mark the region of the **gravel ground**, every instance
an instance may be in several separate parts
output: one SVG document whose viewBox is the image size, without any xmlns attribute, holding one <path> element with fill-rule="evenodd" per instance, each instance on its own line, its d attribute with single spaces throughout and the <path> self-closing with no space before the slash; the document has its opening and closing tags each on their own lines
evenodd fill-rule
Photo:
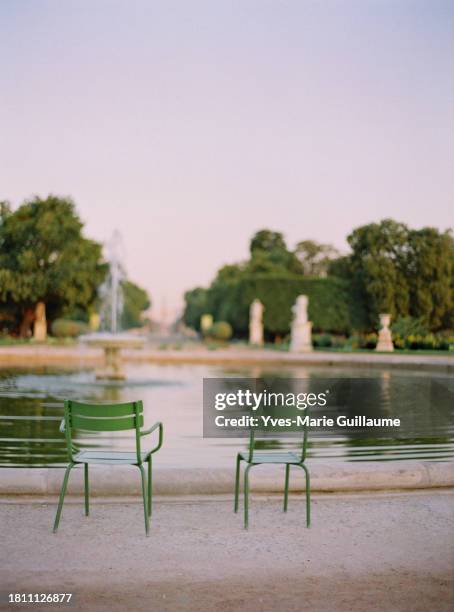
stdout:
<svg viewBox="0 0 454 612">
<path fill-rule="evenodd" d="M 1 592 L 73 592 L 74 602 L 70 609 L 93 611 L 147 610 L 164 611 L 194 610 L 205 612 L 214 610 L 229 611 L 387 611 L 429 612 L 454 610 L 454 490 L 432 492 L 356 495 L 318 495 L 313 498 L 313 523 L 310 529 L 304 527 L 304 498 L 292 494 L 287 515 L 282 514 L 281 498 L 253 495 L 250 510 L 250 527 L 247 532 L 242 529 L 242 515 L 233 515 L 231 499 L 219 497 L 192 499 L 158 499 L 155 503 L 150 538 L 144 537 L 142 507 L 134 500 L 120 500 L 114 503 L 98 500 L 93 501 L 90 518 L 84 517 L 82 503 L 70 501 L 65 505 L 58 535 L 50 533 L 56 503 L 18 502 L 18 498 L 4 499 L 0 506 L 0 523 L 2 527 Z M 63 606 L 6 606 L 2 609 L 58 609 Z"/>
</svg>

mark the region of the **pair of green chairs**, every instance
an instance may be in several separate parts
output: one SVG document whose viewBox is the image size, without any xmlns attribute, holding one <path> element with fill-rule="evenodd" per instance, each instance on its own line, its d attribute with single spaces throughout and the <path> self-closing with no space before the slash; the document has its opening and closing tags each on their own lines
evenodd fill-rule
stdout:
<svg viewBox="0 0 454 612">
<path fill-rule="evenodd" d="M 115 404 L 90 404 L 66 399 L 64 406 L 64 417 L 59 430 L 65 434 L 69 462 L 64 475 L 53 531 L 57 532 L 71 469 L 79 465 L 84 465 L 84 481 L 85 515 L 89 515 L 89 475 L 88 468 L 90 464 L 125 465 L 134 465 L 140 470 L 146 535 L 149 536 L 149 521 L 152 511 L 152 455 L 161 448 L 163 441 L 163 425 L 159 421 L 147 430 L 143 430 L 143 405 L 141 401 Z M 244 474 L 244 527 L 248 529 L 249 499 L 249 472 L 252 467 L 263 464 L 285 464 L 284 513 L 288 507 L 290 466 L 296 466 L 304 469 L 306 481 L 306 524 L 310 527 L 310 474 L 305 464 L 307 444 L 307 429 L 305 429 L 301 453 L 289 452 L 257 451 L 255 447 L 255 437 L 253 429 L 250 434 L 248 453 L 238 453 L 236 463 L 234 511 L 238 513 L 240 487 L 241 461 L 246 463 Z M 108 450 L 90 450 L 78 448 L 75 432 L 115 432 L 130 430 L 135 432 L 135 451 L 131 452 Z M 140 439 L 158 430 L 158 443 L 152 448 L 143 452 Z M 144 466 L 148 465 L 148 479 Z"/>
</svg>

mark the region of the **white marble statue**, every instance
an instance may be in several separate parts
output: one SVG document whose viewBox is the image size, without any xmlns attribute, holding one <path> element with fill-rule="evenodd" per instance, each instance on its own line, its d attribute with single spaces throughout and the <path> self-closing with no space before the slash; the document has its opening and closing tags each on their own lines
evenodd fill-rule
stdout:
<svg viewBox="0 0 454 612">
<path fill-rule="evenodd" d="M 389 328 L 391 321 L 391 314 L 379 314 L 380 322 L 380 327 L 376 349 L 377 351 L 384 352 L 392 352 L 394 349 L 391 332 Z"/>
<path fill-rule="evenodd" d="M 312 351 L 312 343 L 311 339 L 312 327 L 312 322 L 308 321 L 308 316 L 307 312 L 308 308 L 308 297 L 305 295 L 300 295 L 292 308 L 293 318 L 291 329 L 290 351 L 295 352 L 307 352 Z"/>
<path fill-rule="evenodd" d="M 249 331 L 249 343 L 253 345 L 259 346 L 263 346 L 264 341 L 263 320 L 263 315 L 264 307 L 260 300 L 256 299 L 252 302 L 250 308 Z"/>
</svg>

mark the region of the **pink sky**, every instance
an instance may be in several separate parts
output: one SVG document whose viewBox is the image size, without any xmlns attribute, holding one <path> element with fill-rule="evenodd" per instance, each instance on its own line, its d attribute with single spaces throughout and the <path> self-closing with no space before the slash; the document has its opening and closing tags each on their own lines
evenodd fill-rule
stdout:
<svg viewBox="0 0 454 612">
<path fill-rule="evenodd" d="M 430 225 L 445 229 L 454 224 L 454 6 L 451 2 L 369 1 L 320 2 L 288 1 L 144 2 L 64 1 L 17 2 L 6 0 L 0 5 L 0 197 L 16 205 L 36 193 L 44 197 L 49 193 L 73 196 L 90 236 L 105 242 L 117 227 L 124 237 L 129 276 L 150 291 L 158 317 L 164 300 L 173 312 L 181 305 L 184 290 L 209 282 L 221 264 L 246 258 L 249 239 L 256 230 L 266 227 L 284 232 L 290 246 L 306 238 L 332 243 L 346 251 L 345 237 L 353 227 L 390 216 L 416 227 Z"/>
</svg>

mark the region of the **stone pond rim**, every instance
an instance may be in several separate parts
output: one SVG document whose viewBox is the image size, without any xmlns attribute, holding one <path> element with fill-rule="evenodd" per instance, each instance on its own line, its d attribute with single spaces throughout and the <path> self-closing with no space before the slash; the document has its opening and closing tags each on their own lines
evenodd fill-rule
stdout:
<svg viewBox="0 0 454 612">
<path fill-rule="evenodd" d="M 213 351 L 201 349 L 195 350 L 161 350 L 146 346 L 146 341 L 137 336 L 129 335 L 136 342 L 140 342 L 144 350 L 136 351 L 122 345 L 122 357 L 125 361 L 170 364 L 188 363 L 197 364 L 243 364 L 305 366 L 313 366 L 324 365 L 332 367 L 342 367 L 347 366 L 381 368 L 415 369 L 450 372 L 454 370 L 454 354 L 438 355 L 417 354 L 413 355 L 395 353 L 348 353 L 321 351 L 314 351 L 310 353 L 287 353 L 269 349 L 258 349 L 240 348 Z M 99 361 L 100 355 L 97 350 L 101 345 L 90 344 L 91 348 L 82 354 L 79 347 L 55 346 L 31 344 L 14 346 L 0 346 L 0 365 L 6 366 L 23 365 L 25 357 L 27 365 L 56 365 L 60 363 L 68 367 L 71 363 L 80 367 L 84 363 Z M 135 343 L 133 348 L 139 348 Z"/>
<path fill-rule="evenodd" d="M 316 463 L 309 460 L 308 465 L 311 475 L 311 491 L 316 493 L 379 492 L 428 489 L 452 489 L 454 485 L 454 461 L 402 461 L 334 463 Z M 232 468 L 175 468 L 162 466 L 156 470 L 153 487 L 155 495 L 172 496 L 197 495 L 233 495 L 234 480 Z M 60 468 L 6 468 L 1 468 L 0 496 L 58 496 L 64 471 Z M 90 486 L 93 495 L 99 497 L 119 497 L 140 495 L 140 478 L 135 474 L 136 468 L 113 466 L 93 466 Z M 262 470 L 258 467 L 251 477 L 251 491 L 269 494 L 283 493 L 283 473 L 280 468 Z M 68 491 L 68 495 L 83 495 L 83 469 L 75 469 L 71 475 Z M 304 478 L 292 473 L 291 478 L 291 491 L 295 493 L 304 491 Z"/>
</svg>

